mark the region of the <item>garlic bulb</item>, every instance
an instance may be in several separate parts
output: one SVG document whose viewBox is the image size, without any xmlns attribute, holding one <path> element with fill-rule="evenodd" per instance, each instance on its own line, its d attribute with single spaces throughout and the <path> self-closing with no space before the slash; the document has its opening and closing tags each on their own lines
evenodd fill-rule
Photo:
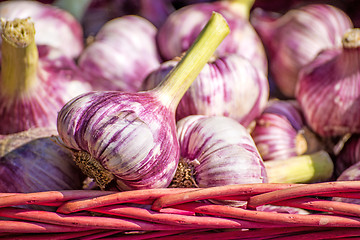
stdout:
<svg viewBox="0 0 360 240">
<path fill-rule="evenodd" d="M 233 184 L 256 183 L 262 183 L 267 182 L 267 176 L 262 159 L 250 135 L 243 126 L 231 118 L 220 116 L 212 116 L 193 115 L 182 119 L 177 122 L 177 133 L 180 145 L 180 163 L 176 174 L 172 184 L 175 187 L 209 187 Z"/>
<path fill-rule="evenodd" d="M 163 24 L 159 29 L 157 36 L 157 40 L 160 53 L 164 60 L 170 60 L 183 54 L 191 45 L 213 11 L 221 13 L 227 21 L 230 27 L 231 31 L 229 35 L 219 47 L 214 54 L 220 57 L 232 53 L 237 53 L 250 60 L 255 68 L 267 75 L 267 60 L 263 45 L 258 35 L 248 20 L 249 14 L 253 1 L 249 0 L 243 1 L 219 1 L 193 4 L 186 6 L 171 13 Z"/>
<path fill-rule="evenodd" d="M 84 176 L 72 160 L 72 154 L 70 150 L 65 148 L 56 142 L 56 137 L 51 136 L 56 134 L 56 129 L 46 128 L 36 128 L 14 134 L 5 135 L 0 135 L 0 149 L 6 149 L 0 152 L 0 192 L 36 192 L 40 191 L 81 189 Z"/>
<path fill-rule="evenodd" d="M 353 29 L 344 34 L 342 47 L 333 48 L 322 51 L 318 56 L 300 71 L 299 78 L 296 90 L 296 97 L 300 104 L 307 122 L 313 131 L 324 137 L 341 136 L 350 133 L 360 133 L 360 73 L 359 69 L 360 57 L 360 29 Z"/>
<path fill-rule="evenodd" d="M 81 93 L 91 90 L 90 84 L 86 83 L 81 73 L 73 60 L 57 50 L 48 46 L 37 47 L 34 40 L 35 34 L 34 24 L 29 17 L 26 19 L 16 19 L 13 21 L 2 21 L 1 66 L 0 89 L 0 134 L 7 134 L 14 133 L 37 127 L 56 127 L 56 123 L 57 113 L 64 104 L 73 97 Z"/>
<path fill-rule="evenodd" d="M 41 3 L 37 1 L 2 1 L 0 4 L 0 16 L 6 20 L 13 20 L 16 18 L 26 18 L 31 17 L 35 24 L 36 32 L 35 41 L 37 45 L 47 45 L 58 49 L 68 57 L 75 58 L 79 56 L 84 47 L 83 32 L 82 26 L 80 24 L 71 14 L 61 9 L 51 5 Z"/>
<path fill-rule="evenodd" d="M 285 159 L 301 155 L 305 153 L 312 153 L 320 149 L 321 149 L 321 142 L 314 133 L 311 132 L 307 127 L 305 123 L 303 114 L 297 101 L 293 100 L 282 100 L 272 99 L 268 104 L 262 114 L 256 120 L 255 126 L 251 134 L 258 149 L 264 161 L 280 159 Z"/>
<path fill-rule="evenodd" d="M 348 168 L 360 161 L 360 135 L 358 134 L 354 134 L 345 142 L 343 147 L 336 157 L 335 166 L 336 164 L 336 175 L 338 176 Z"/>
<path fill-rule="evenodd" d="M 96 36 L 94 41 L 88 45 L 82 53 L 79 59 L 79 68 L 86 74 L 88 79 L 96 90 L 119 90 L 133 92 L 137 92 L 147 74 L 158 67 L 160 63 L 160 58 L 157 51 L 155 40 L 155 35 L 158 29 L 147 20 L 139 16 L 129 15 L 114 19 L 104 24 Z"/>
<path fill-rule="evenodd" d="M 176 115 L 177 121 L 189 115 L 226 116 L 233 118 L 244 126 L 248 126 L 250 122 L 260 115 L 266 105 L 269 95 L 269 88 L 268 81 L 265 75 L 254 67 L 248 60 L 241 56 L 236 54 L 230 54 L 226 56 L 217 58 L 212 61 L 207 63 L 194 82 L 190 87 L 181 100 L 177 109 Z M 156 70 L 150 73 L 144 81 L 143 86 L 144 89 L 151 89 L 161 82 L 161 81 L 171 70 L 178 62 L 174 60 L 165 62 Z"/>
<path fill-rule="evenodd" d="M 85 93 L 66 103 L 59 113 L 57 123 L 59 135 L 66 146 L 74 151 L 76 162 L 89 177 L 94 178 L 100 187 L 105 188 L 114 183 L 117 188 L 121 190 L 151 188 L 167 187 L 175 173 L 179 156 L 179 144 L 176 137 L 175 110 L 180 100 L 214 52 L 217 47 L 229 32 L 228 26 L 221 14 L 214 12 L 208 23 L 200 34 L 196 42 L 172 71 L 156 88 L 152 90 L 134 93 L 119 91 L 101 91 Z"/>
<path fill-rule="evenodd" d="M 253 11 L 250 18 L 250 21 L 259 34 L 267 51 L 269 59 L 269 69 L 279 90 L 287 97 L 293 98 L 295 95 L 295 88 L 298 77 L 298 73 L 301 68 L 308 63 L 322 50 L 333 47 L 341 46 L 341 39 L 346 30 L 353 26 L 349 17 L 340 9 L 330 5 L 322 4 L 308 4 L 299 8 L 290 10 L 281 16 L 275 16 L 258 8 Z"/>
</svg>

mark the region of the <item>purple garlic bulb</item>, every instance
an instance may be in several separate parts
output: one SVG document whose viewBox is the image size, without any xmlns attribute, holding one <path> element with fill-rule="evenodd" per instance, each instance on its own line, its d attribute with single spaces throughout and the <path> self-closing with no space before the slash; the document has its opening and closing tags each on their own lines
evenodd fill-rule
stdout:
<svg viewBox="0 0 360 240">
<path fill-rule="evenodd" d="M 26 18 L 31 17 L 35 24 L 36 32 L 35 41 L 37 45 L 47 45 L 58 49 L 67 56 L 71 58 L 75 58 L 79 56 L 84 47 L 83 32 L 81 24 L 71 14 L 66 11 L 51 5 L 41 3 L 37 1 L 4 1 L 0 3 L 0 16 L 6 20 L 13 20 L 16 18 Z"/>
<path fill-rule="evenodd" d="M 299 78 L 296 90 L 296 97 L 303 111 L 307 123 L 314 132 L 324 137 L 331 137 L 342 136 L 349 133 L 360 133 L 360 37 L 360 29 L 351 29 L 343 35 L 343 46 L 331 48 L 320 52 L 318 56 L 301 70 L 299 74 Z"/>
<path fill-rule="evenodd" d="M 341 46 L 341 39 L 346 30 L 353 26 L 349 17 L 341 10 L 333 6 L 324 4 L 309 4 L 299 8 L 290 10 L 283 15 L 279 16 L 266 12 L 258 8 L 253 11 L 251 15 L 250 21 L 259 34 L 267 50 L 269 61 L 269 69 L 277 86 L 284 96 L 292 98 L 295 96 L 295 88 L 298 77 L 298 73 L 302 67 L 308 63 L 322 50 L 333 47 Z"/>
<path fill-rule="evenodd" d="M 6 149 L 0 152 L 0 192 L 16 192 L 23 193 L 44 191 L 57 190 L 63 190 L 82 189 L 83 181 L 85 178 L 79 169 L 72 160 L 72 152 L 68 149 L 56 142 L 56 129 L 46 128 L 34 128 L 26 131 L 7 135 L 0 135 L 0 149 Z"/>
<path fill-rule="evenodd" d="M 132 92 L 137 92 L 147 74 L 158 67 L 160 63 L 160 58 L 158 54 L 155 39 L 155 35 L 158 29 L 147 20 L 139 16 L 129 15 L 111 20 L 104 25 L 97 34 L 93 42 L 88 45 L 82 53 L 79 59 L 79 66 L 86 75 L 88 79 L 96 90 L 118 90 Z"/>
<path fill-rule="evenodd" d="M 202 3 L 192 4 L 179 9 L 171 13 L 164 23 L 159 29 L 157 36 L 157 40 L 160 53 L 164 60 L 171 60 L 182 55 L 191 45 L 213 11 L 221 13 L 227 21 L 230 27 L 231 31 L 229 35 L 219 47 L 216 51 L 214 55 L 221 57 L 228 54 L 235 53 L 239 54 L 251 61 L 255 68 L 267 74 L 267 58 L 261 41 L 248 19 L 250 9 L 253 1 L 216 1 L 209 3 Z"/>
<path fill-rule="evenodd" d="M 179 145 L 176 135 L 175 110 L 180 100 L 214 52 L 217 47 L 229 32 L 228 26 L 224 18 L 219 13 L 214 13 L 200 34 L 196 42 L 172 71 L 156 88 L 152 90 L 134 93 L 122 91 L 101 91 L 85 93 L 66 103 L 59 113 L 57 123 L 59 135 L 66 146 L 74 151 L 75 160 L 80 167 L 89 177 L 94 179 L 102 189 L 115 187 L 120 190 L 167 187 L 174 175 L 179 158 Z"/>
<path fill-rule="evenodd" d="M 282 100 L 272 99 L 268 104 L 262 114 L 256 120 L 255 126 L 251 134 L 255 142 L 264 161 L 270 160 L 285 159 L 301 155 L 305 153 L 311 153 L 320 148 L 320 141 L 306 126 L 302 112 L 296 100 Z"/>
<path fill-rule="evenodd" d="M 263 183 L 267 182 L 267 176 L 263 161 L 256 147 L 254 142 L 246 128 L 231 118 L 220 116 L 211 116 L 193 115 L 182 119 L 177 122 L 177 132 L 180 145 L 180 161 L 178 169 L 172 184 L 175 187 L 210 187 L 234 184 L 259 183 Z"/>
<path fill-rule="evenodd" d="M 14 133 L 37 127 L 51 127 L 56 128 L 56 123 L 57 113 L 67 101 L 81 93 L 92 90 L 90 86 L 84 79 L 73 60 L 56 49 L 43 45 L 38 48 L 35 43 L 34 39 L 35 31 L 34 25 L 30 18 L 26 19 L 17 19 L 13 21 L 2 21 L 1 66 L 0 89 L 0 134 L 7 134 Z"/>
<path fill-rule="evenodd" d="M 262 72 L 258 70 L 245 58 L 236 54 L 229 54 L 225 56 L 217 58 L 207 63 L 194 82 L 190 87 L 181 100 L 176 112 L 176 118 L 179 120 L 190 115 L 223 116 L 231 117 L 246 127 L 252 121 L 261 114 L 266 105 L 269 95 L 269 86 L 267 78 Z M 151 89 L 160 83 L 164 76 L 170 72 L 172 68 L 176 65 L 177 61 L 173 60 L 165 62 L 156 70 L 150 73 L 144 81 L 143 86 L 144 89 Z"/>
<path fill-rule="evenodd" d="M 354 134 L 344 143 L 343 147 L 336 157 L 335 165 L 336 175 L 338 176 L 347 169 L 358 162 L 360 162 L 360 135 L 358 134 Z"/>
</svg>

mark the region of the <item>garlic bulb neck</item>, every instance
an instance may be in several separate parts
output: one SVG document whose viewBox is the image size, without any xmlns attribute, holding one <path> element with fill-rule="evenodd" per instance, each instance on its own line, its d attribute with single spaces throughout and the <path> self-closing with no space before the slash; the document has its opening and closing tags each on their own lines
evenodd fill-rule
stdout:
<svg viewBox="0 0 360 240">
<path fill-rule="evenodd" d="M 159 96 L 164 105 L 175 111 L 175 110 L 184 94 L 199 74 L 204 66 L 214 53 L 214 52 L 217 47 L 229 33 L 230 31 L 229 27 L 224 18 L 222 18 L 220 14 L 214 12 L 208 23 L 197 39 L 197 44 L 193 44 L 177 65 L 165 78 L 156 89 Z M 213 31 L 208 31 L 205 29 L 213 29 Z M 223 24 L 218 23 L 223 21 Z"/>
<path fill-rule="evenodd" d="M 360 46 L 360 28 L 354 28 L 349 30 L 344 34 L 344 35 L 342 39 L 342 43 L 344 48 L 356 48 Z"/>
<path fill-rule="evenodd" d="M 239 13 L 241 13 L 247 20 L 249 17 L 251 8 L 253 7 L 255 1 L 253 0 L 231 0 L 230 3 L 232 9 Z"/>
<path fill-rule="evenodd" d="M 25 93 L 35 85 L 37 80 L 37 69 L 39 56 L 35 40 L 35 28 L 33 23 L 29 17 L 25 19 L 16 19 L 12 21 L 6 21 L 1 18 L 1 28 L 2 32 L 1 34 L 2 42 L 1 51 L 2 55 L 1 70 L 1 78 L 0 87 L 2 94 L 6 94 L 10 96 L 14 96 L 20 93 Z"/>
</svg>

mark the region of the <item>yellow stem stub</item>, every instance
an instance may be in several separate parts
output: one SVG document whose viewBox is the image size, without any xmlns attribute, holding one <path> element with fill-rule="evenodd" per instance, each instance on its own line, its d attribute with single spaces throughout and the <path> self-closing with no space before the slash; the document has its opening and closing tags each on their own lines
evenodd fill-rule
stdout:
<svg viewBox="0 0 360 240">
<path fill-rule="evenodd" d="M 265 161 L 265 165 L 268 177 L 270 183 L 311 183 L 325 181 L 331 178 L 334 170 L 334 165 L 332 160 L 329 154 L 325 150 L 321 150 L 317 152 L 312 154 L 308 154 L 287 159 Z"/>
<path fill-rule="evenodd" d="M 30 90 L 37 82 L 38 50 L 35 41 L 35 28 L 33 23 L 29 17 L 25 19 L 15 19 L 11 21 L 7 21 L 1 18 L 1 36 L 2 40 L 1 49 L 2 56 L 1 69 L 1 75 L 0 90 L 2 95 L 11 96 L 17 96 Z"/>
</svg>

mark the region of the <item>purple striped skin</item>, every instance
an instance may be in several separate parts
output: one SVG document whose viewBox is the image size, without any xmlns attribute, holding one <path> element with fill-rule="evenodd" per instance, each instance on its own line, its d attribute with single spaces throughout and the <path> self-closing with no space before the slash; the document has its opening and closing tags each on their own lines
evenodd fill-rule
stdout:
<svg viewBox="0 0 360 240">
<path fill-rule="evenodd" d="M 308 125 L 318 134 L 324 137 L 341 136 L 350 133 L 360 133 L 360 73 L 359 69 L 360 57 L 360 47 L 343 47 L 324 50 L 312 61 L 300 71 L 296 92 L 296 97 L 302 109 Z"/>
<path fill-rule="evenodd" d="M 237 53 L 250 60 L 257 69 L 267 75 L 267 58 L 261 41 L 256 32 L 247 19 L 242 13 L 238 13 L 232 6 L 231 1 L 220 1 L 211 3 L 199 3 L 190 5 L 182 8 L 171 13 L 164 23 L 159 29 L 157 36 L 157 41 L 160 53 L 164 60 L 170 60 L 183 54 L 191 45 L 200 31 L 210 17 L 213 11 L 221 13 L 227 21 L 230 27 L 230 33 L 219 46 L 215 52 L 214 56 L 223 56 L 232 53 Z"/>
<path fill-rule="evenodd" d="M 338 176 L 348 168 L 360 161 L 360 135 L 358 134 L 354 134 L 346 141 L 342 149 L 338 155 L 336 157 L 335 168 L 337 176 Z"/>
<path fill-rule="evenodd" d="M 341 38 L 347 29 L 354 27 L 349 17 L 341 10 L 332 6 L 324 4 L 309 4 L 300 8 L 288 11 L 285 15 L 276 18 L 271 14 L 256 8 L 252 13 L 250 21 L 259 34 L 267 50 L 270 64 L 269 69 L 274 78 L 274 81 L 284 96 L 292 98 L 295 96 L 295 89 L 300 69 L 307 64 L 321 51 L 325 49 L 337 46 L 341 46 Z"/>
<path fill-rule="evenodd" d="M 246 127 L 257 117 L 261 114 L 267 103 L 269 95 L 269 86 L 268 81 L 265 75 L 254 67 L 248 60 L 241 56 L 236 54 L 228 54 L 230 55 L 218 58 L 206 65 L 180 101 L 176 113 L 176 119 L 179 120 L 190 115 L 224 116 L 231 117 Z M 164 62 L 159 68 L 148 75 L 143 84 L 143 89 L 151 89 L 158 85 L 165 76 L 176 65 L 177 61 L 172 61 Z"/>
<path fill-rule="evenodd" d="M 155 36 L 157 29 L 147 20 L 139 16 L 131 15 L 117 18 L 107 22 L 100 30 L 96 36 L 95 41 L 86 47 L 79 59 L 79 66 L 83 72 L 87 75 L 88 80 L 96 90 L 119 90 L 129 92 L 137 92 L 147 74 L 157 68 L 160 64 L 160 57 L 157 51 Z"/>
<path fill-rule="evenodd" d="M 38 83 L 31 89 L 25 93 L 9 96 L 7 93 L 0 90 L 0 134 L 9 134 L 19 132 L 38 127 L 51 127 L 56 128 L 56 121 L 58 112 L 65 103 L 79 94 L 92 90 L 90 86 L 86 81 L 73 60 L 67 57 L 57 50 L 46 46 L 39 46 L 39 66 L 36 80 Z M 1 83 L 1 75 L 0 80 Z"/>
<path fill-rule="evenodd" d="M 285 159 L 303 154 L 297 146 L 299 139 L 296 137 L 302 133 L 302 129 L 304 128 L 304 122 L 302 114 L 296 101 L 290 100 L 271 100 L 263 113 L 256 120 L 256 124 L 251 134 L 260 153 L 264 161 L 279 159 Z"/>
<path fill-rule="evenodd" d="M 117 187 L 121 190 L 156 188 L 167 187 L 175 173 L 179 158 L 179 146 L 176 136 L 175 117 L 173 111 L 161 104 L 155 92 L 128 93 L 112 91 L 92 92 L 81 95 L 68 102 L 59 113 L 58 120 L 58 132 L 65 145 L 75 150 L 87 152 L 116 177 Z"/>
<path fill-rule="evenodd" d="M 24 143 L 14 147 L 5 153 L 0 155 L 0 192 L 18 192 L 23 193 L 44 191 L 57 190 L 62 190 L 81 189 L 84 178 L 81 172 L 72 159 L 72 155 L 71 151 L 57 143 L 51 136 L 57 129 L 44 129 L 38 128 L 16 134 L 6 135 L 3 140 L 0 140 L 0 148 L 7 147 L 7 142 L 14 138 L 19 142 Z M 48 132 L 47 136 L 43 133 L 46 131 Z M 36 135 L 45 135 L 40 137 Z"/>
<path fill-rule="evenodd" d="M 180 144 L 180 156 L 183 161 L 194 164 L 195 175 L 193 176 L 198 187 L 210 187 L 234 184 L 257 183 L 267 183 L 267 178 L 266 171 L 261 157 L 251 137 L 245 128 L 240 124 L 231 118 L 220 116 L 212 116 L 192 115 L 177 122 L 177 131 Z"/>
<path fill-rule="evenodd" d="M 263 113 L 270 113 L 280 115 L 285 117 L 293 127 L 294 129 L 298 131 L 302 129 L 305 125 L 304 121 L 304 117 L 302 113 L 302 111 L 297 101 L 293 100 L 273 100 L 268 103 L 268 104 L 264 110 Z"/>
<path fill-rule="evenodd" d="M 36 32 L 35 40 L 37 45 L 48 45 L 57 48 L 67 56 L 74 58 L 78 57 L 84 48 L 83 31 L 82 27 L 78 21 L 69 13 L 59 8 L 46 4 L 35 1 L 5 1 L 0 3 L 0 16 L 5 19 L 10 20 L 17 18 L 24 18 L 31 17 L 35 24 Z"/>
</svg>

